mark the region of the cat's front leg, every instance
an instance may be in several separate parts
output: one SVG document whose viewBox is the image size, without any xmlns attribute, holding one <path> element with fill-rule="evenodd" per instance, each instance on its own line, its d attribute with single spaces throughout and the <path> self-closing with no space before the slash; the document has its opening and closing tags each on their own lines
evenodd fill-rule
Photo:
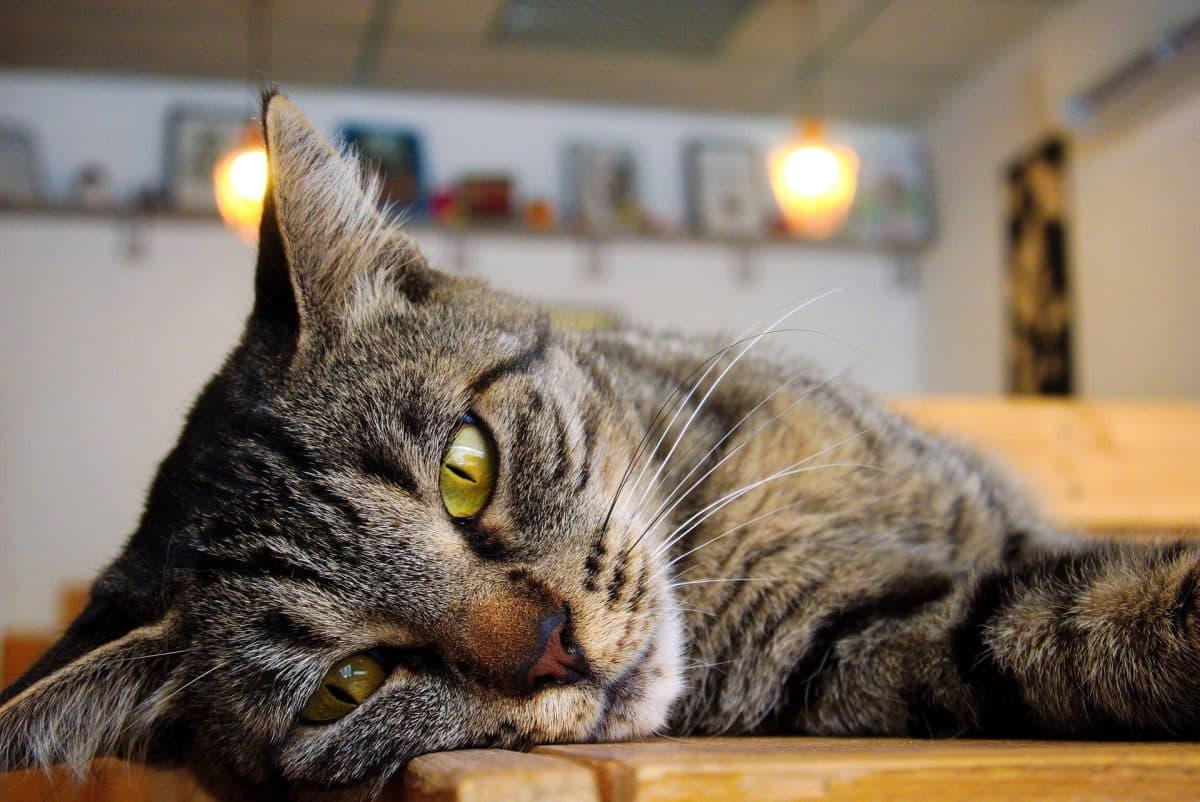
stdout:
<svg viewBox="0 0 1200 802">
<path fill-rule="evenodd" d="M 1200 584 L 1200 549 L 1177 544 L 1168 546 L 1104 545 L 1073 553 L 1048 557 L 1012 570 L 980 577 L 970 596 L 966 613 L 952 640 L 956 667 L 977 698 L 980 725 L 985 732 L 1021 734 L 1033 730 L 1093 737 L 1200 737 L 1200 620 L 1197 589 Z"/>
<path fill-rule="evenodd" d="M 1200 547 L 1103 544 L 1036 557 L 1016 566 L 954 578 L 944 596 L 898 615 L 878 606 L 832 637 L 815 630 L 788 679 L 775 712 L 763 728 L 768 731 L 855 734 L 1200 738 Z"/>
</svg>

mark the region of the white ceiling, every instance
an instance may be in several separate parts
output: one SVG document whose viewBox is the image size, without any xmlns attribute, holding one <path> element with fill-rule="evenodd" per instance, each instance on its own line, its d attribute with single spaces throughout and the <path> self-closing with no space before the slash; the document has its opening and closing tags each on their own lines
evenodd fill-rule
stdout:
<svg viewBox="0 0 1200 802">
<path fill-rule="evenodd" d="M 949 88 L 1051 12 L 1074 0 L 593 0 L 253 0 L 267 10 L 269 34 L 252 62 L 249 52 L 248 0 L 0 0 L 0 66 L 247 79 L 264 58 L 270 79 L 283 84 L 344 85 L 668 106 L 732 112 L 788 112 L 821 104 L 827 114 L 868 122 L 914 123 L 927 113 Z"/>
</svg>

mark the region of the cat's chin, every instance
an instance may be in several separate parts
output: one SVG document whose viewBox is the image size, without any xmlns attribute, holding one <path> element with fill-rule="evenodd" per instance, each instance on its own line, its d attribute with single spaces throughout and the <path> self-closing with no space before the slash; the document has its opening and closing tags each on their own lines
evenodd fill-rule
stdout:
<svg viewBox="0 0 1200 802">
<path fill-rule="evenodd" d="M 605 693 L 605 705 L 599 720 L 587 737 L 592 741 L 615 741 L 640 739 L 659 733 L 666 727 L 672 706 L 684 689 L 682 665 L 683 655 L 683 629 L 677 614 L 673 609 L 664 615 L 642 658 L 607 686 Z"/>
</svg>

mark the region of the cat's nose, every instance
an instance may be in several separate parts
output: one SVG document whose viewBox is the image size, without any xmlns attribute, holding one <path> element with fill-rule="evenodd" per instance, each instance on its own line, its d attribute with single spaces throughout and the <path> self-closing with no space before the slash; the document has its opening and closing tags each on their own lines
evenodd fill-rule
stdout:
<svg viewBox="0 0 1200 802">
<path fill-rule="evenodd" d="M 574 684 L 584 679 L 591 673 L 582 648 L 576 641 L 570 608 L 561 598 L 535 585 L 527 585 L 520 595 L 501 593 L 479 600 L 454 612 L 445 622 L 440 648 L 447 663 L 472 680 L 510 695 L 526 696 L 550 685 Z"/>
<path fill-rule="evenodd" d="M 584 678 L 586 667 L 578 646 L 573 642 L 570 633 L 569 610 L 565 609 L 543 618 L 539 624 L 539 638 L 534 651 L 534 658 L 521 676 L 512 677 L 513 683 L 529 693 L 547 684 L 574 684 Z"/>
</svg>

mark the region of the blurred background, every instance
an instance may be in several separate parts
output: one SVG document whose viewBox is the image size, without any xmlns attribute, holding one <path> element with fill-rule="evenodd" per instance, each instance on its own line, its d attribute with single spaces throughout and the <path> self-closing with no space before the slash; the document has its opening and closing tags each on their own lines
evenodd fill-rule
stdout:
<svg viewBox="0 0 1200 802">
<path fill-rule="evenodd" d="M 1200 398 L 1200 0 L 272 0 L 0 0 L 0 627 L 52 627 L 59 588 L 94 574 L 133 529 L 147 484 L 197 390 L 233 344 L 251 303 L 254 218 L 264 178 L 253 118 L 260 85 L 276 81 L 326 135 L 347 141 L 385 175 L 388 212 L 401 215 L 433 263 L 538 298 L 578 325 L 606 326 L 627 318 L 661 328 L 736 332 L 790 304 L 835 287 L 798 320 L 814 333 L 782 337 L 775 347 L 806 353 L 887 395 L 1031 393 L 1099 398 Z"/>
</svg>

